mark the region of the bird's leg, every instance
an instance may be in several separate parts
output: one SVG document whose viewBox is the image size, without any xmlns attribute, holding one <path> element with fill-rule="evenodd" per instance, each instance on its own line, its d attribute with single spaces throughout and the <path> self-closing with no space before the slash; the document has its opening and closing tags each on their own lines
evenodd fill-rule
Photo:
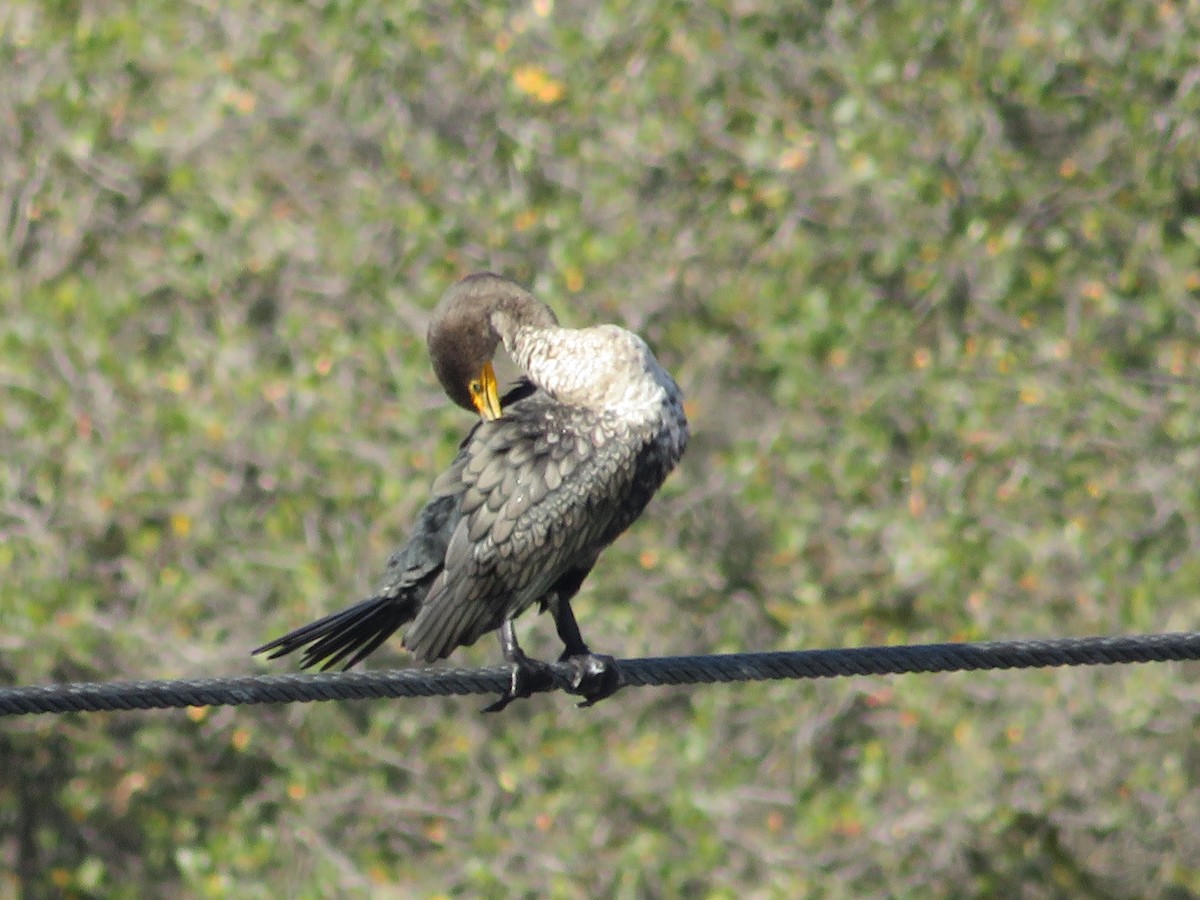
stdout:
<svg viewBox="0 0 1200 900">
<path fill-rule="evenodd" d="M 512 620 L 505 620 L 499 631 L 499 636 L 502 652 L 506 661 L 512 665 L 510 688 L 493 703 L 481 710 L 483 712 L 499 712 L 515 699 L 530 697 L 533 693 L 548 690 L 553 686 L 553 671 L 547 663 L 528 657 L 519 645 Z"/>
<path fill-rule="evenodd" d="M 568 598 L 560 598 L 553 611 L 557 632 L 565 647 L 558 660 L 572 666 L 571 692 L 584 697 L 581 707 L 590 706 L 614 693 L 620 686 L 620 673 L 616 661 L 612 656 L 592 653 L 583 639 Z"/>
</svg>

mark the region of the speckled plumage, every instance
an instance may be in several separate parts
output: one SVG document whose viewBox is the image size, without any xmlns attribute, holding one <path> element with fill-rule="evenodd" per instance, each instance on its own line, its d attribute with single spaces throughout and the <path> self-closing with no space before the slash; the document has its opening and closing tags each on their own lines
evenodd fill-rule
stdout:
<svg viewBox="0 0 1200 900">
<path fill-rule="evenodd" d="M 583 329 L 560 328 L 550 310 L 510 280 L 485 273 L 456 283 L 436 309 L 428 340 L 436 371 L 452 400 L 471 409 L 466 384 L 502 343 L 530 380 L 501 400 L 502 417 L 476 423 L 449 469 L 438 479 L 408 543 L 392 556 L 378 590 L 372 597 L 263 646 L 277 656 L 306 646 L 303 664 L 355 664 L 408 621 L 404 645 L 422 660 L 438 659 L 500 627 L 534 604 L 550 610 L 567 647 L 563 657 L 587 653 L 568 604 L 601 551 L 635 520 L 684 452 L 688 434 L 679 389 L 640 338 L 612 324 Z"/>
<path fill-rule="evenodd" d="M 405 638 L 405 645 L 423 659 L 445 657 L 455 646 L 469 644 L 537 602 L 552 609 L 559 599 L 551 589 L 567 571 L 589 571 L 601 550 L 614 540 L 642 511 L 683 450 L 655 443 L 657 422 L 630 425 L 615 414 L 565 406 L 540 393 L 508 407 L 500 420 L 481 423 L 449 470 L 438 482 L 434 492 L 459 498 L 459 519 L 447 548 L 443 568 Z"/>
</svg>

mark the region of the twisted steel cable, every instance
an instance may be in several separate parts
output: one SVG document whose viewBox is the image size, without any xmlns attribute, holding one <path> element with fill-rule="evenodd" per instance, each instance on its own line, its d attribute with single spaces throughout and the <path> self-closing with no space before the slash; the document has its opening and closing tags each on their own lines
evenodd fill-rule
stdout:
<svg viewBox="0 0 1200 900">
<path fill-rule="evenodd" d="M 1200 659 L 1200 631 L 1144 635 L 893 646 L 628 659 L 618 661 L 622 686 L 682 685 L 769 680 L 1137 663 Z M 0 688 L 0 715 L 180 708 L 187 707 L 502 693 L 509 685 L 510 671 L 507 666 L 480 669 L 426 668 L 372 672 L 342 672 L 127 682 L 82 683 Z M 570 667 L 555 663 L 553 687 L 570 691 Z"/>
</svg>

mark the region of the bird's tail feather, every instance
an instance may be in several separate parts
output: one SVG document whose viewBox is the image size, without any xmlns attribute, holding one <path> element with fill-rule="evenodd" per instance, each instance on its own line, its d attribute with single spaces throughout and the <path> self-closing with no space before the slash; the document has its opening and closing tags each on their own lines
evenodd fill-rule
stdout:
<svg viewBox="0 0 1200 900">
<path fill-rule="evenodd" d="M 414 618 L 419 609 L 419 603 L 403 601 L 394 596 L 376 595 L 296 629 L 253 650 L 253 655 L 273 650 L 268 658 L 273 659 L 305 647 L 301 663 L 302 669 L 318 665 L 324 671 L 349 658 L 342 668 L 349 669 L 372 652 L 402 626 Z"/>
</svg>

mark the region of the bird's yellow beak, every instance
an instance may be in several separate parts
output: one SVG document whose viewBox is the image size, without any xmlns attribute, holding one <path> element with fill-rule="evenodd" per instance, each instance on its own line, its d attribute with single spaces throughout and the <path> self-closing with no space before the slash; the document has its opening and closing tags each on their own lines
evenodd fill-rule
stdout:
<svg viewBox="0 0 1200 900">
<path fill-rule="evenodd" d="M 492 364 L 489 360 L 484 366 L 478 377 L 469 383 L 469 390 L 472 402 L 483 419 L 492 420 L 499 418 L 502 412 L 499 398 L 497 381 Z"/>
</svg>

